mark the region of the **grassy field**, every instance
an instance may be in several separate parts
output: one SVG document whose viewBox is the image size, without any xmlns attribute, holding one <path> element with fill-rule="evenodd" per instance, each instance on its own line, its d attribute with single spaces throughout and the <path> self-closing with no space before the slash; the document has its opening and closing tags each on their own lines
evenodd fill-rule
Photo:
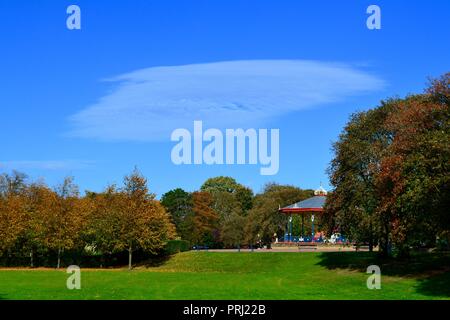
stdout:
<svg viewBox="0 0 450 320">
<path fill-rule="evenodd" d="M 81 276 L 82 290 L 67 290 L 66 284 L 67 275 L 64 270 L 0 270 L 0 299 L 450 299 L 450 255 L 423 254 L 407 261 L 377 260 L 374 254 L 360 252 L 320 253 L 227 253 L 205 252 L 184 252 L 149 266 L 141 266 L 130 272 L 125 269 L 91 270 L 82 270 Z M 369 290 L 366 286 L 367 274 L 365 273 L 367 265 L 378 264 L 382 272 L 382 288 L 378 290 Z"/>
</svg>

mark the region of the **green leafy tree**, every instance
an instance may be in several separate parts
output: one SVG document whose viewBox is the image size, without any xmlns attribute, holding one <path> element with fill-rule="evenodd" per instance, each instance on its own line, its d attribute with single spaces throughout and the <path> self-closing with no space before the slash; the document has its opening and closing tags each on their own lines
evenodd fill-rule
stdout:
<svg viewBox="0 0 450 320">
<path fill-rule="evenodd" d="M 222 240 L 225 245 L 230 247 L 237 246 L 239 251 L 241 246 L 244 242 L 245 236 L 245 231 L 246 217 L 235 213 L 234 213 L 227 217 L 223 223 L 221 237 L 222 235 Z"/>
<path fill-rule="evenodd" d="M 187 192 L 180 188 L 178 188 L 165 193 L 161 198 L 161 204 L 165 207 L 167 211 L 170 215 L 174 224 L 175 224 L 178 235 L 183 239 L 189 239 L 192 231 L 191 218 L 193 214 L 193 207 L 192 194 Z"/>
<path fill-rule="evenodd" d="M 216 193 L 217 192 L 225 192 L 234 193 L 239 185 L 234 178 L 230 177 L 222 176 L 217 176 L 219 177 L 215 177 L 207 179 L 203 184 L 200 189 L 200 191 L 204 192 L 208 192 L 212 194 Z"/>
<path fill-rule="evenodd" d="M 240 204 L 242 213 L 246 214 L 248 210 L 252 208 L 253 192 L 250 188 L 244 186 L 238 183 L 234 178 L 222 176 L 210 178 L 205 181 L 199 190 L 203 192 L 208 192 L 212 195 L 215 203 L 217 197 L 223 198 L 223 193 L 231 194 L 238 202 Z M 220 208 L 214 206 L 215 210 L 219 213 Z"/>
</svg>

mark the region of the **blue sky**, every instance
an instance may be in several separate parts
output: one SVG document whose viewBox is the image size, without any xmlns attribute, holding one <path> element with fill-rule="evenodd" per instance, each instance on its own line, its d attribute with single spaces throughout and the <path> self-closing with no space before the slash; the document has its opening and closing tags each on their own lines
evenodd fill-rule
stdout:
<svg viewBox="0 0 450 320">
<path fill-rule="evenodd" d="M 332 157 L 331 146 L 352 112 L 376 106 L 382 98 L 422 91 L 429 76 L 437 76 L 450 70 L 450 1 L 385 1 L 325 1 L 226 0 L 210 1 L 146 1 L 142 0 L 120 1 L 4 1 L 0 1 L 0 95 L 1 127 L 0 172 L 15 168 L 27 173 L 34 179 L 43 178 L 52 186 L 68 175 L 74 175 L 81 189 L 99 191 L 109 183 L 121 183 L 123 176 L 131 171 L 135 165 L 149 178 L 151 190 L 159 195 L 175 187 L 195 191 L 208 176 L 229 175 L 258 192 L 265 183 L 271 181 L 296 185 L 305 188 L 316 188 L 321 181 L 329 189 L 326 169 Z M 280 170 L 276 176 L 260 176 L 258 165 L 175 166 L 169 157 L 174 143 L 170 141 L 170 130 L 180 127 L 191 129 L 193 120 L 203 120 L 205 127 L 230 128 L 280 128 Z M 382 15 L 382 30 L 366 29 L 366 8 L 371 4 L 380 5 Z M 66 9 L 71 3 L 81 7 L 82 30 L 66 29 Z"/>
</svg>

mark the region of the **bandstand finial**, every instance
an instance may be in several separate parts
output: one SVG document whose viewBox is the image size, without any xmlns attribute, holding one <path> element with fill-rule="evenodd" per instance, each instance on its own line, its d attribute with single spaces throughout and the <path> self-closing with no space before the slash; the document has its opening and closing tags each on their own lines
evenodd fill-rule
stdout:
<svg viewBox="0 0 450 320">
<path fill-rule="evenodd" d="M 327 195 L 327 191 L 323 188 L 322 183 L 323 182 L 320 182 L 320 186 L 316 191 L 315 189 L 314 195 L 319 196 L 325 196 Z"/>
</svg>

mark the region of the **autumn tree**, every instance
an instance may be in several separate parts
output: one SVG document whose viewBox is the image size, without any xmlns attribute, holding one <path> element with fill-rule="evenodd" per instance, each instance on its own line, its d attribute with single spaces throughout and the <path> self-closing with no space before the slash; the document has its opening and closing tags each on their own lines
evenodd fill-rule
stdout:
<svg viewBox="0 0 450 320">
<path fill-rule="evenodd" d="M 334 215 L 341 232 L 346 234 L 351 240 L 357 243 L 368 243 L 370 252 L 379 239 L 384 239 L 387 246 L 389 231 L 388 219 L 383 221 L 377 213 L 377 209 L 380 203 L 380 196 L 375 185 L 375 180 L 380 168 L 380 163 L 384 153 L 391 140 L 391 131 L 384 129 L 384 122 L 396 102 L 395 99 L 384 103 L 378 108 L 364 112 L 360 112 L 353 115 L 341 134 L 338 141 L 333 146 L 335 156 L 328 171 L 331 183 L 335 188 L 327 198 L 325 210 L 325 215 Z M 333 230 L 328 230 L 330 234 Z"/>
<path fill-rule="evenodd" d="M 8 193 L 3 197 L 0 198 L 0 254 L 3 254 L 10 251 L 10 250 L 17 242 L 26 229 L 25 208 L 24 198 L 19 194 Z"/>
<path fill-rule="evenodd" d="M 95 221 L 93 223 L 98 233 L 96 240 L 96 244 L 103 249 L 110 249 L 112 252 L 126 250 L 129 257 L 128 266 L 131 271 L 132 265 L 132 256 L 135 251 L 139 249 L 154 254 L 158 252 L 163 248 L 167 241 L 173 238 L 176 234 L 174 225 L 171 223 L 169 215 L 161 204 L 155 200 L 154 194 L 149 193 L 147 185 L 147 180 L 136 168 L 132 173 L 124 178 L 124 186 L 121 190 L 117 191 L 113 188 L 107 191 L 104 195 L 100 195 L 98 207 L 94 216 Z"/>
<path fill-rule="evenodd" d="M 49 203 L 46 201 L 49 199 L 49 195 L 53 193 L 48 187 L 41 183 L 32 183 L 27 189 L 25 197 L 26 209 L 24 218 L 25 220 L 26 228 L 23 233 L 21 239 L 22 244 L 21 249 L 29 253 L 30 263 L 30 267 L 34 267 L 34 257 L 37 251 L 42 250 L 42 251 L 47 249 L 44 244 L 46 221 L 45 217 L 47 216 L 49 209 Z"/>
<path fill-rule="evenodd" d="M 115 236 L 121 232 L 120 198 L 118 199 L 119 194 L 115 185 L 111 185 L 106 188 L 104 192 L 97 193 L 91 192 L 87 193 L 86 198 L 90 208 L 86 227 L 83 235 L 86 242 L 93 251 L 101 255 L 103 260 L 107 254 L 112 254 L 117 251 L 123 250 L 123 245 L 119 244 L 120 240 Z"/>
<path fill-rule="evenodd" d="M 192 235 L 192 242 L 198 244 L 216 240 L 216 236 L 213 232 L 217 231 L 219 218 L 218 214 L 212 209 L 213 199 L 210 193 L 206 192 L 194 192 L 192 196 L 193 198 L 193 214 L 192 221 L 194 228 Z"/>
<path fill-rule="evenodd" d="M 391 99 L 374 109 L 354 115 L 334 146 L 335 155 L 330 168 L 330 179 L 335 188 L 333 192 L 327 199 L 326 212 L 333 217 L 334 223 L 355 241 L 366 241 L 372 244 L 378 240 L 382 254 L 388 255 L 392 244 L 399 255 L 408 255 L 410 248 L 427 244 L 434 245 L 436 238 L 439 234 L 448 234 L 450 223 L 448 212 L 450 195 L 449 190 L 449 177 L 450 151 L 448 142 L 450 138 L 450 102 L 449 93 L 450 73 L 432 81 L 429 88 L 422 94 L 411 95 L 403 99 Z"/>
<path fill-rule="evenodd" d="M 37 217 L 39 225 L 37 233 L 40 240 L 45 247 L 53 251 L 57 252 L 57 268 L 61 267 L 61 256 L 64 251 L 73 249 L 76 245 L 84 225 L 83 212 L 83 207 L 81 206 L 77 187 L 73 182 L 73 177 L 67 177 L 54 191 L 44 186 L 39 187 L 36 191 L 38 192 L 35 207 L 37 211 Z"/>
<path fill-rule="evenodd" d="M 438 234 L 450 231 L 450 217 L 449 213 L 450 203 L 450 148 L 448 141 L 450 141 L 450 72 L 433 81 L 424 94 L 410 96 L 398 102 L 395 111 L 390 114 L 386 121 L 385 126 L 394 133 L 394 137 L 382 161 L 380 173 L 377 180 L 379 189 L 382 194 L 382 206 L 380 210 L 381 215 L 390 212 L 393 243 L 400 255 L 408 255 L 411 247 L 419 246 L 426 243 L 434 244 Z"/>
<path fill-rule="evenodd" d="M 24 174 L 14 170 L 11 175 L 6 173 L 0 175 L 0 253 L 9 252 L 11 249 L 17 242 L 26 229 L 26 206 L 24 197 L 27 186 L 26 182 L 27 176 Z"/>
</svg>

